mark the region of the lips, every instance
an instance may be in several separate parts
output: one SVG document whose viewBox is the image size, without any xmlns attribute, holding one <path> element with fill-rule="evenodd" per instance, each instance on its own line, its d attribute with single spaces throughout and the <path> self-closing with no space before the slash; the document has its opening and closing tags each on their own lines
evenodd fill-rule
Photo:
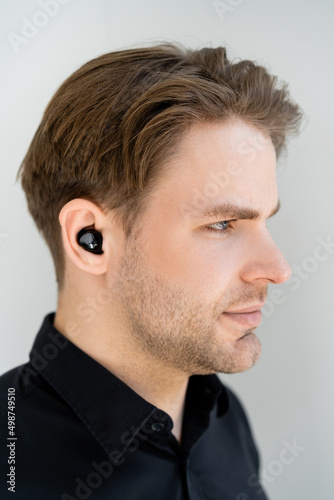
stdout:
<svg viewBox="0 0 334 500">
<path fill-rule="evenodd" d="M 228 310 L 225 312 L 232 313 L 244 313 L 251 312 L 259 310 L 263 307 L 265 302 L 260 302 L 262 303 L 257 303 L 247 307 L 234 310 Z"/>
<path fill-rule="evenodd" d="M 255 311 L 253 308 L 253 311 L 247 312 L 226 312 L 222 313 L 222 316 L 226 317 L 230 320 L 238 323 L 249 328 L 253 328 L 258 326 L 261 322 L 262 318 L 262 313 L 259 309 Z"/>
</svg>

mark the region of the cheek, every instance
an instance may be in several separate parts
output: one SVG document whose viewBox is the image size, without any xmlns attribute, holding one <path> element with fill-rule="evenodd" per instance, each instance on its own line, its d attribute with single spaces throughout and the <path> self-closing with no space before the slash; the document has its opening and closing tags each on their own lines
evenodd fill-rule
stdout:
<svg viewBox="0 0 334 500">
<path fill-rule="evenodd" d="M 236 280 L 238 268 L 238 257 L 235 250 L 235 246 L 226 241 L 225 242 L 208 238 L 207 241 L 204 236 L 200 242 L 194 243 L 193 252 L 189 252 L 188 263 L 192 259 L 191 267 L 193 278 L 196 282 L 201 284 L 202 289 L 206 289 L 209 295 L 218 296 L 232 285 Z"/>
<path fill-rule="evenodd" d="M 158 230 L 147 238 L 145 244 L 150 266 L 154 274 L 159 276 L 165 281 L 175 282 L 184 286 L 191 281 L 194 275 L 198 264 L 191 249 L 191 245 L 187 245 L 181 235 L 172 234 L 166 230 L 162 232 Z"/>
<path fill-rule="evenodd" d="M 188 230 L 171 231 L 164 227 L 163 231 L 159 229 L 147 235 L 145 242 L 151 269 L 154 274 L 158 275 L 168 282 L 174 282 L 183 288 L 188 288 L 194 293 L 205 293 L 214 297 L 220 294 L 231 284 L 236 273 L 238 258 L 235 246 L 231 243 L 219 241 L 193 234 Z"/>
</svg>

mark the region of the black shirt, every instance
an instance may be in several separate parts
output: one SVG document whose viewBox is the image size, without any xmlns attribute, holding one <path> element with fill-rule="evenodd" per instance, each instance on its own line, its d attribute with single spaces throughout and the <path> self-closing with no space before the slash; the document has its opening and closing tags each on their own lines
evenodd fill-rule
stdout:
<svg viewBox="0 0 334 500">
<path fill-rule="evenodd" d="M 194 375 L 189 378 L 186 396 L 181 441 L 181 446 L 171 431 L 173 424 L 170 415 L 148 402 L 118 378 L 72 343 L 53 326 L 54 312 L 45 316 L 30 353 L 30 361 L 9 371 L 0 377 L 0 499 L 24 500 L 170 500 L 262 500 L 267 498 L 258 481 L 259 456 L 245 412 L 235 394 L 221 382 L 217 375 Z"/>
</svg>

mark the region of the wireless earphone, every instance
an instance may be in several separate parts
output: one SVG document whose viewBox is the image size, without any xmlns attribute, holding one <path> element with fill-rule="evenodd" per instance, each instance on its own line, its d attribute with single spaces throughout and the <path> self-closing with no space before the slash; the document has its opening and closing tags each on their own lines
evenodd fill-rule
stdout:
<svg viewBox="0 0 334 500">
<path fill-rule="evenodd" d="M 84 228 L 79 232 L 77 236 L 77 240 L 78 244 L 88 251 L 95 254 L 103 254 L 102 245 L 103 238 L 101 233 L 94 229 L 88 229 Z"/>
</svg>

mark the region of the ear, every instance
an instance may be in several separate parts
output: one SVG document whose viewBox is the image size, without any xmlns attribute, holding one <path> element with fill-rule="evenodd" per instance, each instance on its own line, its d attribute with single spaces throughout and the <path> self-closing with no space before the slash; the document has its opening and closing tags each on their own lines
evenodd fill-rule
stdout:
<svg viewBox="0 0 334 500">
<path fill-rule="evenodd" d="M 63 206 L 59 214 L 59 221 L 61 226 L 63 243 L 64 249 L 69 259 L 80 269 L 90 274 L 101 275 L 107 272 L 110 257 L 111 245 L 109 244 L 110 228 L 108 225 L 108 218 L 98 206 L 86 199 L 78 198 L 70 201 Z M 102 248 L 104 253 L 100 255 L 89 252 L 79 245 L 77 241 L 77 236 L 80 230 L 87 227 L 97 230 L 102 234 L 103 240 Z"/>
</svg>

